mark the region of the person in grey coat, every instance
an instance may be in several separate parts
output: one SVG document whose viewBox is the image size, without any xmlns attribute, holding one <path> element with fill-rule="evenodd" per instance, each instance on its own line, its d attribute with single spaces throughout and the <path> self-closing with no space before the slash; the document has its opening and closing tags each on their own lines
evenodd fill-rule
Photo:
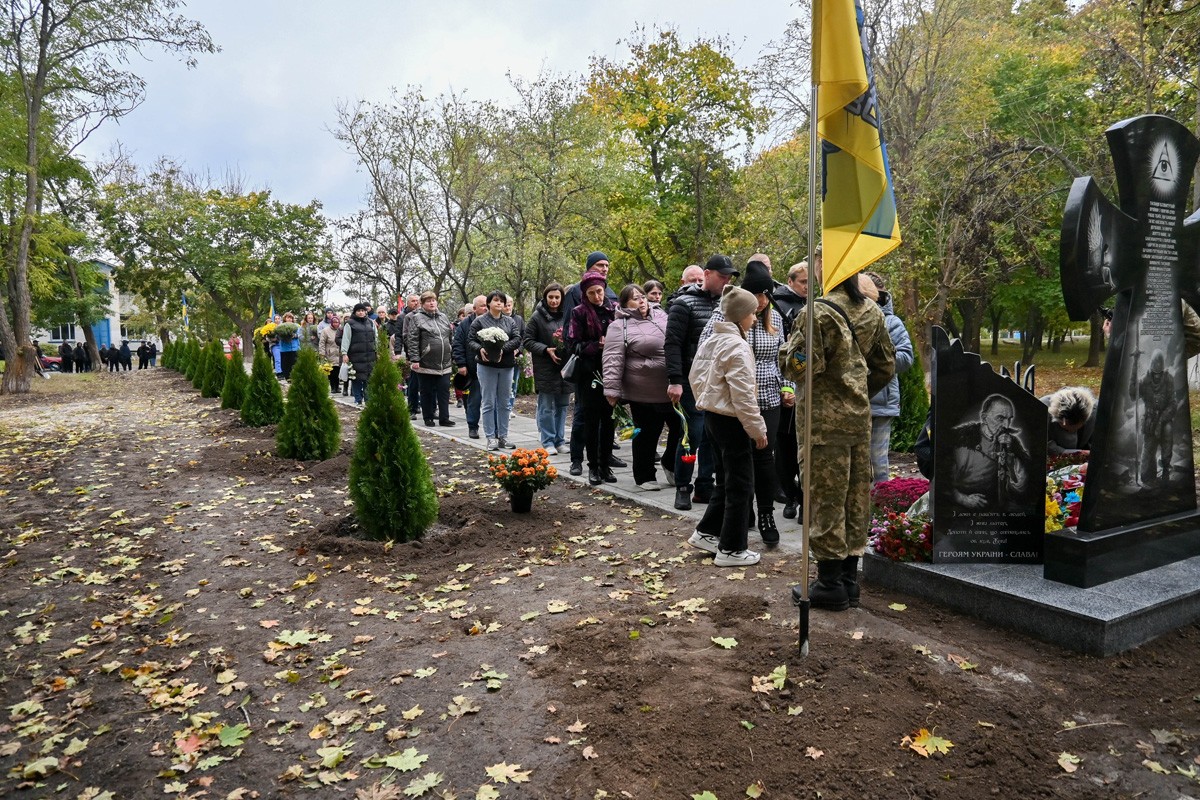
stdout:
<svg viewBox="0 0 1200 800">
<path fill-rule="evenodd" d="M 564 316 L 562 312 L 563 286 L 553 281 L 543 290 L 541 300 L 530 317 L 524 331 L 522 345 L 531 355 L 537 401 L 536 420 L 542 447 L 553 456 L 566 444 L 566 417 L 571 398 L 572 384 L 562 378 L 561 371 L 567 359 L 565 348 Z"/>
<path fill-rule="evenodd" d="M 448 317 L 438 309 L 437 295 L 428 290 L 420 296 L 420 311 L 409 313 L 403 326 L 404 350 L 413 375 L 419 383 L 424 424 L 429 428 L 439 423 L 443 428 L 455 425 L 449 414 L 450 375 L 453 370 L 452 327 Z M 439 414 L 436 424 L 434 418 L 435 410 Z"/>
<path fill-rule="evenodd" d="M 872 271 L 860 274 L 860 286 L 864 294 L 875 301 L 883 311 L 887 328 L 895 350 L 895 374 L 885 388 L 871 398 L 872 431 L 871 436 L 871 456 L 874 484 L 889 480 L 889 465 L 890 433 L 893 420 L 900 415 L 900 393 L 898 376 L 909 369 L 914 361 L 911 339 L 903 322 L 894 312 L 892 296 L 886 290 L 882 277 Z"/>
</svg>

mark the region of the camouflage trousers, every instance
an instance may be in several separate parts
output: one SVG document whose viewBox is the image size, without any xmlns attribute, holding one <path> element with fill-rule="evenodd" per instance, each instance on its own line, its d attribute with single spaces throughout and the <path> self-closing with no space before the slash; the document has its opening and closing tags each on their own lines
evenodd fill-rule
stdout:
<svg viewBox="0 0 1200 800">
<path fill-rule="evenodd" d="M 811 496 L 806 497 L 810 518 L 810 549 L 814 560 L 840 560 L 850 555 L 860 555 L 864 552 L 868 535 L 872 477 L 871 448 L 869 443 L 858 445 L 811 445 Z M 807 470 L 810 466 L 806 464 L 802 469 Z"/>
</svg>

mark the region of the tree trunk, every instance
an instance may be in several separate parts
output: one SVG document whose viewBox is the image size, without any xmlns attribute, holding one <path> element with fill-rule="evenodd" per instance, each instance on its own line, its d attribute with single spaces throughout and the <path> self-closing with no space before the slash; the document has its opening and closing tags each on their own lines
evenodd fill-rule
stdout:
<svg viewBox="0 0 1200 800">
<path fill-rule="evenodd" d="M 991 307 L 988 312 L 991 325 L 991 343 L 990 352 L 993 356 L 998 355 L 999 342 L 1000 336 L 1000 326 L 1003 320 L 1003 313 L 1002 309 Z"/>
<path fill-rule="evenodd" d="M 1086 367 L 1099 367 L 1101 363 L 1101 354 L 1104 347 L 1103 316 L 1096 310 L 1089 319 L 1090 329 L 1088 358 L 1084 365 Z"/>
<path fill-rule="evenodd" d="M 980 327 L 981 319 L 976 300 L 960 300 L 955 303 L 963 320 L 961 336 L 965 350 L 976 353 L 980 353 Z"/>
</svg>

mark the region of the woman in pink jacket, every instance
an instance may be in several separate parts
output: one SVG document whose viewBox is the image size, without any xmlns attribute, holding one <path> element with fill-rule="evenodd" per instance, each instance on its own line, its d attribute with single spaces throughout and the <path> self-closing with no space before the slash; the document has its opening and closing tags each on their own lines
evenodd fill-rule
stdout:
<svg viewBox="0 0 1200 800">
<path fill-rule="evenodd" d="M 725 320 L 714 323 L 712 335 L 701 343 L 689 374 L 697 408 L 705 411 L 705 445 L 714 447 L 716 483 L 705 513 L 688 543 L 713 555 L 716 566 L 749 566 L 759 562 L 759 553 L 747 549 L 749 516 L 754 492 L 753 471 L 750 467 L 754 448 L 763 449 L 768 445 L 767 428 L 758 405 L 754 355 L 745 334 L 757 321 L 758 298 L 741 288 L 726 285 L 719 304 Z"/>
<path fill-rule="evenodd" d="M 619 402 L 628 402 L 632 419 L 636 432 L 632 440 L 633 474 L 636 484 L 648 492 L 662 489 L 657 480 L 657 444 L 665 423 L 674 436 L 679 437 L 679 418 L 673 411 L 667 393 L 668 380 L 664 347 L 667 315 L 661 308 L 649 304 L 641 287 L 631 283 L 620 292 L 615 321 L 610 324 L 603 349 L 603 376 L 604 394 L 610 405 L 615 407 Z"/>
</svg>

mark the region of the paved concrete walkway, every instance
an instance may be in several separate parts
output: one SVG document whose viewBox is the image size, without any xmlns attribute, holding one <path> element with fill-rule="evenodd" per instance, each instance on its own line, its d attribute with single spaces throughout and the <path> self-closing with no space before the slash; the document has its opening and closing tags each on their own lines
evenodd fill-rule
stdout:
<svg viewBox="0 0 1200 800">
<path fill-rule="evenodd" d="M 707 506 L 694 503 L 691 511 L 680 511 L 674 508 L 675 488 L 664 483 L 660 471 L 659 480 L 663 487 L 660 491 L 646 491 L 634 484 L 631 467 L 613 469 L 618 482 L 592 487 L 587 483 L 587 474 L 578 477 L 569 475 L 570 458 L 567 452 L 549 458 L 563 479 L 573 481 L 598 492 L 608 493 L 681 518 L 681 535 L 688 533 L 700 519 Z M 456 425 L 452 427 L 425 427 L 420 417 L 413 421 L 414 427 L 419 430 L 475 448 L 484 454 L 486 439 L 469 439 L 464 408 L 456 408 L 452 405 L 449 412 Z M 519 448 L 535 449 L 541 446 L 534 419 L 518 414 L 510 419 L 508 439 Z M 775 519 L 780 532 L 780 543 L 774 548 L 774 552 L 800 553 L 802 528 L 798 520 L 787 520 L 782 517 L 782 506 L 775 507 Z M 755 550 L 771 550 L 761 541 L 755 528 L 749 531 L 749 548 Z M 623 441 L 616 455 L 628 463 L 632 460 L 629 443 Z M 335 396 L 335 401 L 356 409 L 352 398 L 340 395 Z"/>
</svg>

